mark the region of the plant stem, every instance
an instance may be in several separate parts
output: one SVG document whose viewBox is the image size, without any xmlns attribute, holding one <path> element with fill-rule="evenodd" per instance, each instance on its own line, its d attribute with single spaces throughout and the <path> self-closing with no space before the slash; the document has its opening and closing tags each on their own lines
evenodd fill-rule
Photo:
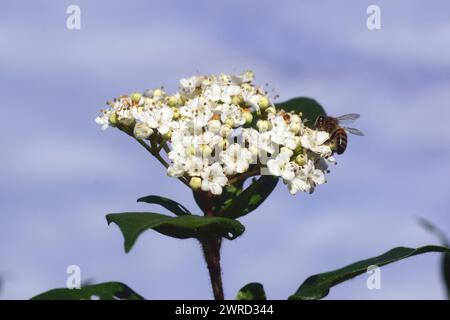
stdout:
<svg viewBox="0 0 450 320">
<path fill-rule="evenodd" d="M 135 138 L 138 143 L 142 146 L 152 155 L 167 169 L 169 166 L 168 162 L 157 152 L 150 146 L 147 143 L 140 139 L 137 139 Z M 186 178 L 182 177 L 177 178 L 184 184 L 190 188 L 189 184 Z"/>
<path fill-rule="evenodd" d="M 224 295 L 222 283 L 222 276 L 221 271 L 220 258 L 221 238 L 209 238 L 200 240 L 207 265 L 210 277 L 211 284 L 215 300 L 224 300 Z M 210 217 L 214 217 L 214 213 L 212 207 L 211 199 L 213 194 L 200 191 L 200 194 L 203 200 L 205 209 L 205 216 Z"/>
<path fill-rule="evenodd" d="M 228 183 L 232 185 L 244 179 L 254 176 L 260 175 L 261 173 L 259 168 L 256 169 L 252 171 L 248 171 L 244 173 L 237 175 L 229 180 Z"/>
<path fill-rule="evenodd" d="M 210 277 L 211 284 L 215 300 L 224 300 L 224 295 L 223 291 L 221 270 L 220 261 L 220 256 L 221 238 L 216 238 L 214 239 L 206 239 L 201 242 L 202 247 L 205 259 L 208 269 Z"/>
</svg>

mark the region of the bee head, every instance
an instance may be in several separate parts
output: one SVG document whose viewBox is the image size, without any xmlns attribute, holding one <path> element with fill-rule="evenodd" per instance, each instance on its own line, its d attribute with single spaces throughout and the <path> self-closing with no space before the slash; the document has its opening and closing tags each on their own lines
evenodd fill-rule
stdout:
<svg viewBox="0 0 450 320">
<path fill-rule="evenodd" d="M 315 123 L 315 127 L 318 128 L 322 128 L 324 124 L 325 120 L 325 117 L 322 115 L 321 115 L 317 117 Z"/>
</svg>

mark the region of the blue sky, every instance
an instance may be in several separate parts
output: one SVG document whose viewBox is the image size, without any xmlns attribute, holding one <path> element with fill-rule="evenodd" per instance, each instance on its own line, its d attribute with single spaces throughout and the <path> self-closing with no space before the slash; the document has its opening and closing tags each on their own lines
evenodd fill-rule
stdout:
<svg viewBox="0 0 450 320">
<path fill-rule="evenodd" d="M 120 94 L 164 85 L 167 91 L 176 91 L 179 78 L 195 74 L 254 70 L 258 84 L 268 83 L 283 100 L 300 95 L 314 97 L 333 115 L 357 112 L 363 115 L 357 126 L 367 134 L 364 138 L 350 137 L 348 150 L 328 177 L 328 183 L 312 195 L 300 194 L 293 198 L 281 184 L 268 201 L 253 214 L 241 219 L 248 229 L 240 239 L 225 242 L 222 254 L 226 297 L 232 298 L 240 287 L 251 280 L 263 283 L 270 298 L 285 299 L 309 275 L 337 268 L 357 260 L 377 255 L 395 246 L 417 246 L 438 242 L 417 224 L 416 218 L 423 215 L 449 233 L 450 127 L 445 123 L 450 117 L 450 26 L 448 1 L 331 1 L 130 1 L 112 4 L 107 1 L 3 1 L 0 16 L 0 84 L 2 119 L 0 141 L 3 152 L 0 158 L 0 272 L 5 278 L 0 299 L 28 298 L 47 289 L 65 286 L 67 265 L 75 264 L 81 267 L 83 279 L 96 281 L 121 280 L 148 298 L 212 298 L 205 266 L 197 243 L 192 240 L 175 240 L 151 232 L 145 233 L 127 256 L 123 251 L 122 237 L 117 227 L 108 227 L 104 218 L 105 213 L 135 210 L 163 210 L 135 203 L 138 196 L 157 194 L 177 199 L 191 210 L 197 210 L 189 191 L 175 179 L 168 179 L 160 166 L 126 136 L 114 130 L 101 132 L 93 120 L 106 101 Z M 332 289 L 328 299 L 443 299 L 445 292 L 439 277 L 439 255 L 428 254 L 385 267 L 382 271 L 382 290 L 367 290 L 365 275 Z M 82 29 L 77 31 L 66 30 L 66 7 L 75 3 L 81 7 Z M 381 7 L 382 30 L 370 31 L 366 28 L 366 8 L 371 3 Z"/>
</svg>

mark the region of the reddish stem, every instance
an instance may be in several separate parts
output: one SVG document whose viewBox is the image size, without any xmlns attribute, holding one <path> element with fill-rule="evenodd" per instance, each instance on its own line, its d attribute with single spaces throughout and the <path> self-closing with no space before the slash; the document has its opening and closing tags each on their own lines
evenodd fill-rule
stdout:
<svg viewBox="0 0 450 320">
<path fill-rule="evenodd" d="M 211 284 L 215 300 L 224 300 L 224 296 L 222 282 L 222 277 L 221 270 L 220 259 L 221 237 L 217 238 L 206 238 L 200 240 L 202 247 L 205 259 L 208 269 L 210 277 Z M 214 213 L 212 209 L 212 199 L 213 195 L 211 193 L 201 192 L 200 194 L 203 200 L 205 211 L 205 216 L 210 217 L 214 217 Z"/>
</svg>

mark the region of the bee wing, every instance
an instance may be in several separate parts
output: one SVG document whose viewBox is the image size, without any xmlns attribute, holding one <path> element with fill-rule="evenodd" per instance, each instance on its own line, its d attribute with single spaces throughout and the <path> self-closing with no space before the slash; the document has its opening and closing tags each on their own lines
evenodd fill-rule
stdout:
<svg viewBox="0 0 450 320">
<path fill-rule="evenodd" d="M 354 128 L 345 127 L 345 129 L 346 131 L 355 135 L 362 136 L 364 136 L 364 133 L 358 129 Z"/>
<path fill-rule="evenodd" d="M 350 113 L 352 114 L 346 114 L 335 118 L 338 120 L 340 124 L 346 124 L 352 123 L 359 118 L 360 118 L 360 115 L 355 113 Z"/>
</svg>

